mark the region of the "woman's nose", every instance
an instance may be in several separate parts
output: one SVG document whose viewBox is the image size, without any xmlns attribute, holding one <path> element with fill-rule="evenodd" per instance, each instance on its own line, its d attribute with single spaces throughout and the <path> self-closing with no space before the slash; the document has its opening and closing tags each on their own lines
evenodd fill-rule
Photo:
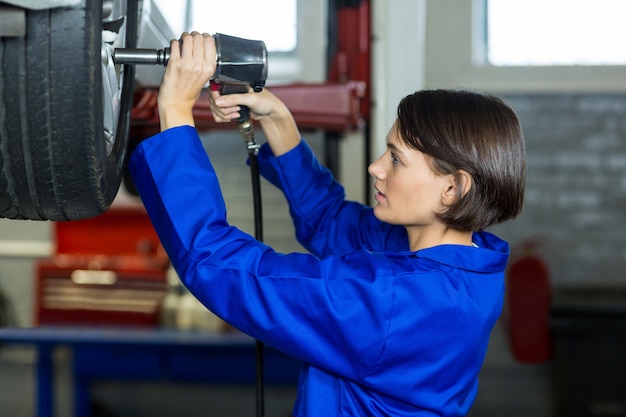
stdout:
<svg viewBox="0 0 626 417">
<path fill-rule="evenodd" d="M 379 159 L 371 163 L 368 167 L 368 173 L 373 177 L 377 179 L 381 179 L 382 175 L 382 171 L 380 165 L 380 157 Z"/>
</svg>

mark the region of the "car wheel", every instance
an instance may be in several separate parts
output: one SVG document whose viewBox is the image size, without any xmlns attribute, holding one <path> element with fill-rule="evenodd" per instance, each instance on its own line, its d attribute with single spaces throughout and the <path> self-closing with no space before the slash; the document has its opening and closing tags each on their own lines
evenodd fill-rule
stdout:
<svg viewBox="0 0 626 417">
<path fill-rule="evenodd" d="M 120 186 L 127 149 L 133 91 L 134 66 L 114 66 L 111 58 L 114 47 L 136 47 L 139 0 L 84 0 L 74 7 L 63 7 L 45 10 L 26 10 L 26 37 L 0 38 L 0 218 L 65 221 L 88 218 L 102 213 L 109 208 Z"/>
</svg>

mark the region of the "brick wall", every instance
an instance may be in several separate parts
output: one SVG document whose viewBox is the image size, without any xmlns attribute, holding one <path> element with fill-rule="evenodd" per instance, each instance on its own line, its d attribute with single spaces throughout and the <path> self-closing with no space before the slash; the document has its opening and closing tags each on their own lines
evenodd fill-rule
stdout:
<svg viewBox="0 0 626 417">
<path fill-rule="evenodd" d="M 544 252 L 549 263 L 553 282 L 557 284 L 626 284 L 626 95 L 608 94 L 509 94 L 502 96 L 516 111 L 521 121 L 526 139 L 528 172 L 524 211 L 519 218 L 507 224 L 496 226 L 493 230 L 515 245 L 529 238 L 539 237 L 544 244 Z"/>
</svg>

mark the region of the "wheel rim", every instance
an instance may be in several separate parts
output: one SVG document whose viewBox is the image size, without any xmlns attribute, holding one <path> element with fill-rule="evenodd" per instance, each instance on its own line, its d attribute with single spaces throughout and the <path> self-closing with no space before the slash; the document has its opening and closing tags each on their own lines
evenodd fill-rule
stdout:
<svg viewBox="0 0 626 417">
<path fill-rule="evenodd" d="M 114 49 L 125 47 L 126 39 L 127 0 L 103 0 L 102 5 L 103 9 L 102 42 L 101 52 L 103 85 L 103 123 L 105 144 L 107 155 L 111 155 L 115 147 L 116 135 L 120 118 L 122 90 L 125 68 L 121 65 L 115 65 L 112 58 Z"/>
</svg>

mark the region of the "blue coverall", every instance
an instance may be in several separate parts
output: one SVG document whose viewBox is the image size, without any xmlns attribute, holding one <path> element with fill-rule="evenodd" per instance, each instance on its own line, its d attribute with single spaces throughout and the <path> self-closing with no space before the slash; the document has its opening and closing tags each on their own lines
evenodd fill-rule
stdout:
<svg viewBox="0 0 626 417">
<path fill-rule="evenodd" d="M 275 158 L 265 144 L 258 156 L 262 174 L 285 192 L 299 241 L 312 253 L 281 254 L 226 222 L 226 209 L 216 175 L 194 127 L 184 126 L 166 130 L 142 142 L 130 157 L 130 170 L 144 204 L 180 279 L 205 306 L 233 326 L 263 342 L 305 362 L 299 381 L 294 416 L 324 417 L 341 416 L 464 416 L 476 397 L 478 375 L 486 353 L 490 332 L 501 312 L 504 293 L 504 273 L 509 253 L 508 244 L 488 232 L 473 233 L 474 246 L 444 245 L 410 252 L 405 229 L 377 221 L 371 207 L 345 200 L 344 190 L 318 161 L 304 141 L 284 155 Z"/>
</svg>

